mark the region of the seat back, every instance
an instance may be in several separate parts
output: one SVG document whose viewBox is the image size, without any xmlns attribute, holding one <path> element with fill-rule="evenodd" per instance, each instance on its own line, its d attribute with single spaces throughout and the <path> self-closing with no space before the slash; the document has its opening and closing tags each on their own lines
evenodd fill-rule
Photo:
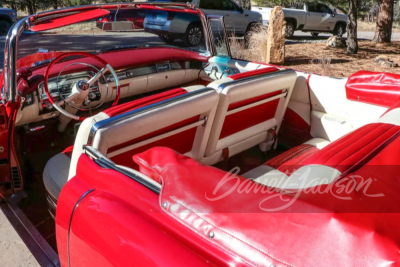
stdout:
<svg viewBox="0 0 400 267">
<path fill-rule="evenodd" d="M 297 76 L 293 70 L 283 70 L 256 76 L 248 77 L 232 81 L 229 77 L 208 85 L 218 90 L 220 94 L 220 99 L 217 111 L 206 152 L 206 163 L 211 164 L 220 161 L 227 150 L 229 151 L 229 156 L 232 156 L 262 142 L 266 141 L 268 137 L 268 130 L 275 129 L 278 131 L 295 83 Z"/>
<path fill-rule="evenodd" d="M 91 129 L 87 143 L 91 145 L 117 164 L 136 169 L 137 167 L 130 156 L 136 154 L 156 146 L 163 146 L 168 147 L 180 153 L 185 154 L 196 159 L 201 159 L 204 155 L 215 114 L 219 98 L 218 93 L 213 89 L 209 88 L 205 88 L 137 109 L 106 119 L 101 120 L 95 123 Z M 73 158 L 81 156 L 73 154 Z"/>
</svg>

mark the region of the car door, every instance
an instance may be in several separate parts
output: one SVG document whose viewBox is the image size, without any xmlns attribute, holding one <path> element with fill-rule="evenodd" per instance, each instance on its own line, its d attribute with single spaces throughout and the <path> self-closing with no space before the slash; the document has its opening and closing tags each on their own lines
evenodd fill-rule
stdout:
<svg viewBox="0 0 400 267">
<path fill-rule="evenodd" d="M 9 116 L 7 112 L 6 106 L 7 105 L 1 102 L 1 95 L 0 98 L 0 175 L 0 194 L 5 196 L 11 194 L 13 189 L 13 185 L 11 175 L 11 162 L 9 146 L 10 141 L 9 128 L 10 130 L 9 123 Z"/>
<path fill-rule="evenodd" d="M 335 21 L 333 17 L 333 12 L 327 5 L 321 4 L 317 4 L 317 13 L 319 13 L 321 17 L 320 28 L 321 30 L 326 31 L 331 31 L 334 29 L 335 25 Z"/>
<path fill-rule="evenodd" d="M 321 25 L 322 18 L 320 13 L 317 10 L 317 3 L 309 3 L 308 5 L 308 9 L 306 13 L 306 22 L 304 28 L 304 30 L 313 30 L 315 31 L 322 30 Z"/>
<path fill-rule="evenodd" d="M 229 24 L 230 29 L 229 30 L 237 35 L 242 35 L 246 32 L 248 23 L 247 18 L 248 15 L 244 14 L 243 9 L 236 4 L 236 3 L 231 0 L 221 0 L 222 5 L 222 9 L 224 13 L 224 18 L 225 22 Z"/>
<path fill-rule="evenodd" d="M 243 35 L 245 32 L 248 24 L 245 15 L 240 7 L 230 0 L 221 0 L 217 1 L 213 0 L 200 0 L 199 7 L 208 15 L 224 16 L 227 31 L 231 34 L 233 33 L 239 35 Z"/>
<path fill-rule="evenodd" d="M 154 181 L 129 168 L 116 165 L 92 148 L 85 148 L 85 153 L 80 156 L 77 166 L 76 176 L 68 181 L 64 187 L 57 202 L 56 221 L 56 234 L 59 258 L 62 266 L 86 267 L 131 266 L 139 267 L 158 266 L 221 266 L 221 261 L 203 247 L 208 244 L 204 238 L 188 228 L 168 214 L 160 204 L 161 185 Z M 218 253 L 216 246 L 212 251 Z"/>
</svg>

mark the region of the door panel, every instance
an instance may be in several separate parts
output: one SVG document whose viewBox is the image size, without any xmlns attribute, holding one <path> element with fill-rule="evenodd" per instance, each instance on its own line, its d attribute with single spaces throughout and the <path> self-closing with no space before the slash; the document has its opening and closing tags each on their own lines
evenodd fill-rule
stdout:
<svg viewBox="0 0 400 267">
<path fill-rule="evenodd" d="M 4 195 L 8 195 L 12 188 L 11 179 L 10 167 L 9 148 L 9 136 L 8 121 L 9 123 L 7 112 L 4 104 L 0 104 L 0 175 L 0 192 Z"/>
<path fill-rule="evenodd" d="M 307 30 L 318 30 L 318 25 L 321 19 L 320 18 L 318 13 L 317 12 L 317 7 L 316 3 L 309 3 L 308 6 L 308 10 L 306 13 L 306 22 L 304 26 L 304 29 Z"/>
<path fill-rule="evenodd" d="M 322 19 L 320 23 L 321 23 L 321 27 L 320 25 L 321 30 L 326 31 L 332 31 L 335 26 L 335 21 L 333 17 L 332 18 L 333 11 L 327 6 L 323 4 L 318 4 L 317 6 L 317 10 L 321 15 Z"/>
<path fill-rule="evenodd" d="M 306 23 L 304 27 L 305 30 L 322 30 L 321 23 L 322 19 L 323 19 L 320 13 L 314 12 L 307 12 L 307 16 Z"/>
<path fill-rule="evenodd" d="M 239 35 L 243 35 L 247 28 L 247 25 L 245 15 L 240 12 L 239 7 L 230 0 L 221 0 L 217 1 L 213 0 L 201 0 L 199 6 L 207 15 L 211 15 L 224 16 L 225 23 L 227 31 L 231 34 L 234 33 Z"/>
<path fill-rule="evenodd" d="M 328 6 L 321 4 L 314 3 L 310 3 L 308 6 L 308 11 L 306 15 L 307 16 L 306 21 L 305 27 L 304 28 L 305 30 L 328 31 L 332 30 L 334 26 L 334 21 L 332 17 L 332 13 L 333 13 Z"/>
</svg>

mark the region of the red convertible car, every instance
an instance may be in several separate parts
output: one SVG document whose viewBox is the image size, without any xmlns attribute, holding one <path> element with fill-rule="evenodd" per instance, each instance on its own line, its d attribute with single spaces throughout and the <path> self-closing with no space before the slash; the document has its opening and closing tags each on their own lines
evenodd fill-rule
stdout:
<svg viewBox="0 0 400 267">
<path fill-rule="evenodd" d="M 271 65 L 232 58 L 222 16 L 207 16 L 199 9 L 190 5 L 155 2 L 95 5 L 63 9 L 39 13 L 17 21 L 6 38 L 4 69 L 0 78 L 1 95 L 0 112 L 0 177 L 1 209 L 42 266 L 385 266 L 400 266 L 400 75 L 360 71 L 347 78 L 337 79 Z M 123 21 L 111 21 L 107 33 L 95 28 L 96 20 L 119 8 L 127 10 L 157 10 L 195 14 L 201 19 L 205 40 L 201 45 L 187 47 L 182 43 L 167 44 L 156 35 L 132 28 Z M 74 25 L 82 26 L 93 23 L 95 30 L 88 34 L 76 33 Z"/>
</svg>

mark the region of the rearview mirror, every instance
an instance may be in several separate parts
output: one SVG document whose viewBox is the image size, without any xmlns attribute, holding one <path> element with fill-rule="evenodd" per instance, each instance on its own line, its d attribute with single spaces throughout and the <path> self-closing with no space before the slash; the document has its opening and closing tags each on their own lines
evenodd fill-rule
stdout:
<svg viewBox="0 0 400 267">
<path fill-rule="evenodd" d="M 133 31 L 134 29 L 134 27 L 133 22 L 129 21 L 115 21 L 111 22 L 105 22 L 103 25 L 102 30 L 105 31 Z"/>
</svg>

